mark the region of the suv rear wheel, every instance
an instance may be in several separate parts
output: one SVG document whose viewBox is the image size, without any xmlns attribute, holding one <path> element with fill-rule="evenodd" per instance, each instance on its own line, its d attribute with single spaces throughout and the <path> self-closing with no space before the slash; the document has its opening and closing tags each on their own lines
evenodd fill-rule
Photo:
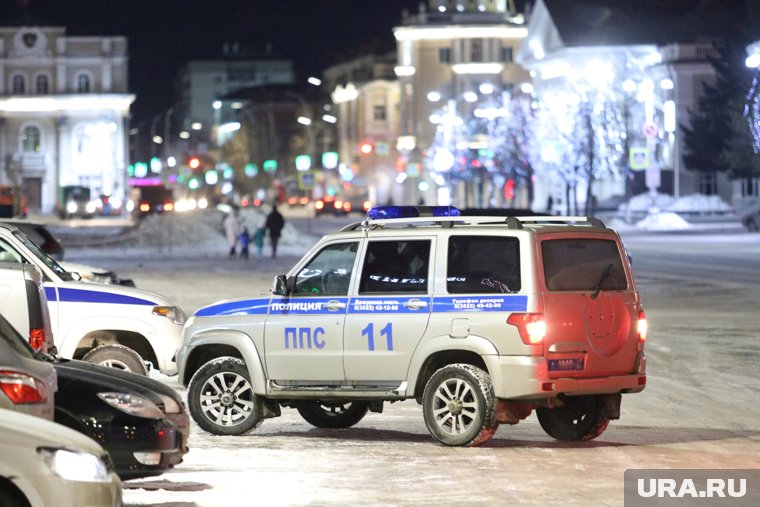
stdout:
<svg viewBox="0 0 760 507">
<path fill-rule="evenodd" d="M 201 428 L 211 433 L 219 435 L 244 435 L 259 425 L 263 418 L 263 406 L 261 398 L 254 394 L 246 365 L 242 360 L 230 357 L 222 357 L 208 362 L 195 373 L 189 383 L 188 396 L 188 403 L 191 415 Z"/>
<path fill-rule="evenodd" d="M 466 364 L 453 364 L 437 370 L 426 384 L 423 396 L 423 412 L 426 425 L 432 436 L 442 444 L 450 446 L 477 446 L 490 440 L 498 427 L 495 414 L 496 402 L 492 383 L 489 374 L 480 368 Z"/>
<path fill-rule="evenodd" d="M 348 428 L 358 423 L 368 413 L 368 403 L 359 401 L 351 402 L 319 401 L 312 402 L 301 402 L 296 405 L 296 409 L 304 419 L 315 427 L 336 429 L 337 428 Z"/>
<path fill-rule="evenodd" d="M 594 439 L 603 433 L 609 424 L 609 420 L 605 414 L 603 404 L 600 398 L 596 396 L 577 396 L 564 399 L 564 405 L 556 408 L 538 408 L 536 412 L 540 425 L 548 435 L 558 440 L 571 441 L 585 441 Z"/>
</svg>

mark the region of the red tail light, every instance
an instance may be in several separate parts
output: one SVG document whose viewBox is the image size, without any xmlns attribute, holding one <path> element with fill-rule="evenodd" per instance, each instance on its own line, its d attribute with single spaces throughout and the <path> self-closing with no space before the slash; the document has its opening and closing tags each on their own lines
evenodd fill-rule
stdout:
<svg viewBox="0 0 760 507">
<path fill-rule="evenodd" d="M 45 348 L 45 333 L 44 328 L 36 328 L 30 330 L 29 341 L 30 346 L 36 350 L 46 352 Z"/>
<path fill-rule="evenodd" d="M 44 384 L 33 377 L 24 373 L 5 370 L 0 371 L 0 389 L 15 405 L 41 403 L 45 402 L 47 398 L 47 390 Z"/>
<path fill-rule="evenodd" d="M 172 202 L 168 201 L 164 203 L 163 207 L 164 211 L 171 211 L 174 209 L 174 205 Z"/>
<path fill-rule="evenodd" d="M 637 330 L 639 337 L 639 341 L 643 343 L 646 341 L 648 326 L 646 318 L 644 311 L 639 311 L 639 317 L 637 323 Z"/>
<path fill-rule="evenodd" d="M 542 343 L 547 331 L 547 327 L 542 314 L 534 313 L 513 313 L 507 318 L 507 323 L 517 327 L 522 341 L 527 345 L 536 345 Z"/>
</svg>

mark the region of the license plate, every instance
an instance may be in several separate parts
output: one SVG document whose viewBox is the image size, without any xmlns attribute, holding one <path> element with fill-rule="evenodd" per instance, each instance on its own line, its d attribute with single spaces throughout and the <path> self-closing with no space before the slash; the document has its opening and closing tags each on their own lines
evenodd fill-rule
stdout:
<svg viewBox="0 0 760 507">
<path fill-rule="evenodd" d="M 552 359 L 548 360 L 548 371 L 576 371 L 584 369 L 584 358 L 571 358 L 569 359 Z"/>
</svg>

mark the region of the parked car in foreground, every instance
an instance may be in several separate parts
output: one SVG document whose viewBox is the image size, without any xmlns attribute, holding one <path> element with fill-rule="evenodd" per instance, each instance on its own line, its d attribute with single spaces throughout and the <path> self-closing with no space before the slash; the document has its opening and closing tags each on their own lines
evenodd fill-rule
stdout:
<svg viewBox="0 0 760 507">
<path fill-rule="evenodd" d="M 189 416 L 179 395 L 167 385 L 151 378 L 82 361 L 48 357 L 58 376 L 58 389 L 55 400 L 55 421 L 87 435 L 102 445 L 110 454 L 116 472 L 124 480 L 159 475 L 181 462 L 188 450 L 189 426 Z"/>
<path fill-rule="evenodd" d="M 0 314 L 0 408 L 9 409 L 50 420 L 54 419 L 54 396 L 57 389 L 57 378 L 55 370 L 50 364 L 41 361 L 36 357 L 36 353 L 9 323 Z"/>
<path fill-rule="evenodd" d="M 80 507 L 84 506 L 117 507 L 122 506 L 122 483 L 114 471 L 108 453 L 96 442 L 81 433 L 44 419 L 0 409 L 0 504 L 4 507 Z"/>
<path fill-rule="evenodd" d="M 56 347 L 62 357 L 80 359 L 145 374 L 147 370 L 146 361 L 168 376 L 176 373 L 175 353 L 181 343 L 181 335 L 186 316 L 179 307 L 161 295 L 119 285 L 87 283 L 80 281 L 49 256 L 16 227 L 0 223 L 0 261 L 32 264 L 41 270 L 45 280 L 44 284 Z"/>
</svg>

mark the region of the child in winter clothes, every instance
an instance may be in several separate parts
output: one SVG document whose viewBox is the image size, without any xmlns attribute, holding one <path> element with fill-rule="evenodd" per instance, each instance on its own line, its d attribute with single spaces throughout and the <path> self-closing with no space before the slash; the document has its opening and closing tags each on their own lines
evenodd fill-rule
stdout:
<svg viewBox="0 0 760 507">
<path fill-rule="evenodd" d="M 239 241 L 241 248 L 240 257 L 243 258 L 248 259 L 249 253 L 249 249 L 250 237 L 249 233 L 248 228 L 244 226 L 241 233 L 239 237 Z"/>
</svg>

